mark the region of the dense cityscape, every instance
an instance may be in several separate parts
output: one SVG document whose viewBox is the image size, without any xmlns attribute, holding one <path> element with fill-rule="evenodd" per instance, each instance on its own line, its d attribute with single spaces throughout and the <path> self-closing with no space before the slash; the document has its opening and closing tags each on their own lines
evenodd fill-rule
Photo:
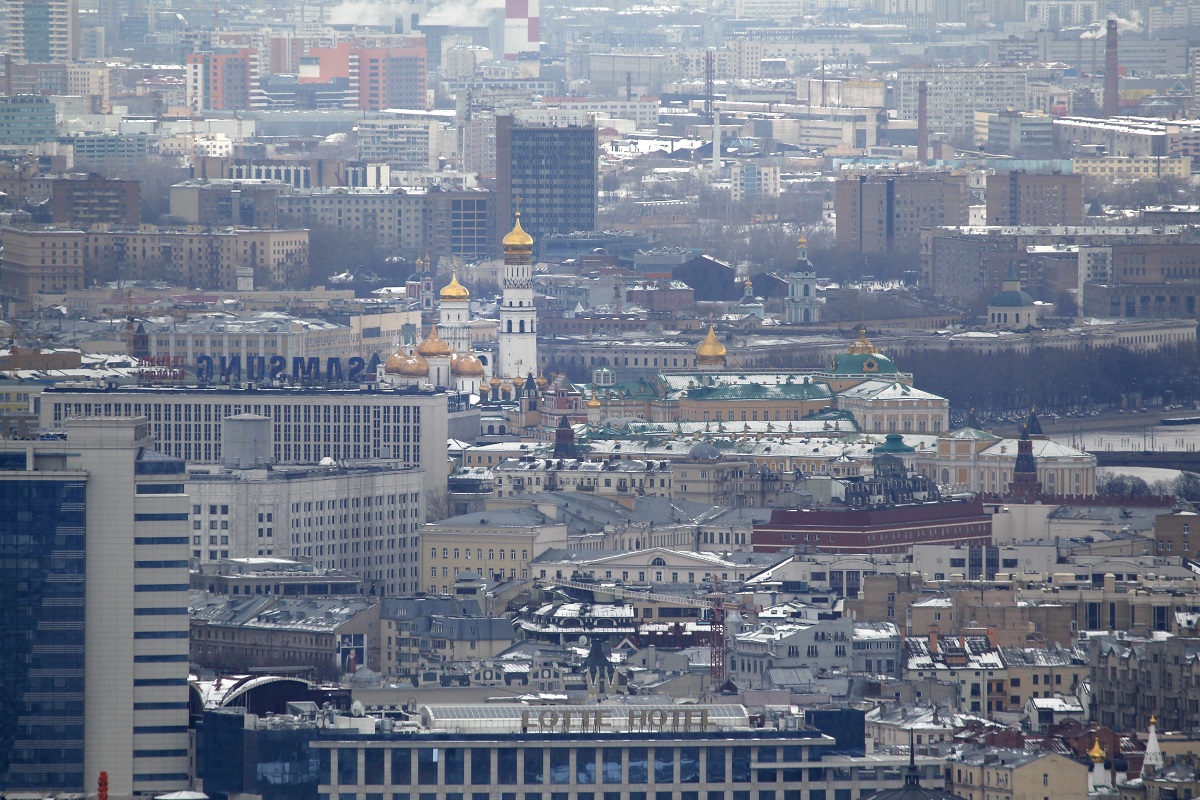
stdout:
<svg viewBox="0 0 1200 800">
<path fill-rule="evenodd" d="M 725 0 L 579 5 L 547 0 L 6 0 L 0 11 L 0 800 L 1194 800 L 1200 796 L 1200 527 L 1200 345 L 1200 2 L 1193 0 Z"/>
</svg>

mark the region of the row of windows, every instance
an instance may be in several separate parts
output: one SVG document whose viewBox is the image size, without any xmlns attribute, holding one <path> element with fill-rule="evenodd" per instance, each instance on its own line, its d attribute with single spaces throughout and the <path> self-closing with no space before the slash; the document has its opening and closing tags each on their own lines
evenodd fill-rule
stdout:
<svg viewBox="0 0 1200 800">
<path fill-rule="evenodd" d="M 670 791 L 658 791 L 650 793 L 644 791 L 568 792 L 526 792 L 519 795 L 515 792 L 502 792 L 496 793 L 478 792 L 466 794 L 459 792 L 449 792 L 444 795 L 444 800 L 522 800 L 852 800 L 851 789 L 835 789 L 830 796 L 825 789 L 811 789 L 806 793 L 798 789 L 779 790 L 738 790 L 727 792 L 719 790 L 674 792 Z M 334 794 L 318 792 L 318 800 L 439 800 L 439 795 L 433 792 L 384 794 L 380 792 L 342 792 Z M 865 789 L 860 792 L 860 799 L 873 791 Z"/>
<path fill-rule="evenodd" d="M 800 767 L 776 768 L 776 764 L 804 762 L 804 748 L 800 746 L 715 746 L 527 748 L 496 748 L 486 748 L 362 748 L 347 747 L 338 749 L 335 768 L 329 750 L 319 750 L 321 784 L 356 785 L 492 785 L 698 783 L 703 779 L 706 783 L 749 783 L 802 782 L 806 771 Z M 807 780 L 824 780 L 824 767 L 807 768 Z M 819 752 L 814 747 L 810 757 L 819 759 Z"/>
<path fill-rule="evenodd" d="M 441 558 L 445 559 L 450 558 L 451 549 L 443 547 L 441 550 Z M 483 560 L 483 549 L 478 547 L 475 551 L 477 560 Z M 430 559 L 438 559 L 438 548 L 431 548 Z M 521 559 L 524 561 L 529 559 L 528 550 L 523 549 L 521 552 Z M 496 557 L 494 549 L 488 549 L 487 559 L 495 559 Z M 516 560 L 516 549 L 508 550 L 510 560 Z M 460 548 L 453 548 L 453 558 L 457 559 L 460 558 Z M 465 559 L 471 559 L 471 548 L 465 548 Z M 505 550 L 499 549 L 499 560 L 505 560 Z"/>
</svg>

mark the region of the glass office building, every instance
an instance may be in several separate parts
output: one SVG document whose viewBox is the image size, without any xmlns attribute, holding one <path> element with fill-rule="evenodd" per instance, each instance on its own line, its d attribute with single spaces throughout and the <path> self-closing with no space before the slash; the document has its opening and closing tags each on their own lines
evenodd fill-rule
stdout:
<svg viewBox="0 0 1200 800">
<path fill-rule="evenodd" d="M 0 607 L 6 610 L 0 617 L 0 685 L 0 789 L 72 790 L 83 786 L 83 741 L 85 590 L 84 536 L 86 515 L 85 483 L 80 479 L 38 478 L 14 480 L 0 477 Z M 0 453 L 0 474 L 26 468 L 26 453 Z"/>
<path fill-rule="evenodd" d="M 0 794 L 20 792 L 41 796 L 92 791 L 101 772 L 107 772 L 113 796 L 162 793 L 189 788 L 188 663 L 189 628 L 188 591 L 189 509 L 184 462 L 156 452 L 145 417 L 78 417 L 66 421 L 64 438 L 0 441 L 0 676 Z"/>
<path fill-rule="evenodd" d="M 412 719 L 402 722 L 317 713 L 314 718 L 283 716 L 259 719 L 233 708 L 206 713 L 201 739 L 204 789 L 215 800 L 241 795 L 294 800 L 853 800 L 875 791 L 903 786 L 906 756 L 862 754 L 862 717 L 857 715 L 857 748 L 812 727 L 755 728 L 742 705 L 644 705 L 528 706 L 513 704 L 425 707 Z M 942 785 L 940 764 L 919 758 L 927 785 Z M 235 763 L 237 751 L 252 761 Z"/>
</svg>

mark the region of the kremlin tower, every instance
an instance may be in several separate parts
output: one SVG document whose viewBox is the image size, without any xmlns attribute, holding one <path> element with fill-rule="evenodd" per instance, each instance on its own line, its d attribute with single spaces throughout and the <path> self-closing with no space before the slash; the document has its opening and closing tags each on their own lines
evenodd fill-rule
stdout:
<svg viewBox="0 0 1200 800">
<path fill-rule="evenodd" d="M 532 279 L 532 264 L 533 238 L 522 229 L 518 211 L 513 229 L 503 238 L 504 264 L 502 280 L 503 296 L 500 307 L 499 353 L 494 373 L 517 388 L 527 375 L 537 373 L 536 312 Z"/>
</svg>

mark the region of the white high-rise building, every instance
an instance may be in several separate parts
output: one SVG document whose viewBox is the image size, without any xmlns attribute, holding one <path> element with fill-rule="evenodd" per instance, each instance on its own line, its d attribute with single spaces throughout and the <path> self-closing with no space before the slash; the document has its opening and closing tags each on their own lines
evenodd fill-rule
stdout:
<svg viewBox="0 0 1200 800">
<path fill-rule="evenodd" d="M 64 420 L 66 439 L 0 442 L 0 618 L 0 671 L 0 793 L 81 794 L 95 792 L 100 774 L 105 771 L 112 796 L 152 796 L 189 788 L 188 674 L 189 670 L 188 559 L 189 509 L 184 462 L 155 452 L 149 419 L 140 416 L 84 417 Z"/>
<path fill-rule="evenodd" d="M 500 309 L 499 356 L 497 369 L 492 373 L 505 381 L 515 382 L 523 379 L 530 373 L 538 374 L 536 331 L 537 318 L 532 280 L 532 260 L 533 238 L 522 229 L 518 211 L 514 227 L 503 239 L 504 257 L 504 269 L 502 279 L 503 297 Z"/>
</svg>

